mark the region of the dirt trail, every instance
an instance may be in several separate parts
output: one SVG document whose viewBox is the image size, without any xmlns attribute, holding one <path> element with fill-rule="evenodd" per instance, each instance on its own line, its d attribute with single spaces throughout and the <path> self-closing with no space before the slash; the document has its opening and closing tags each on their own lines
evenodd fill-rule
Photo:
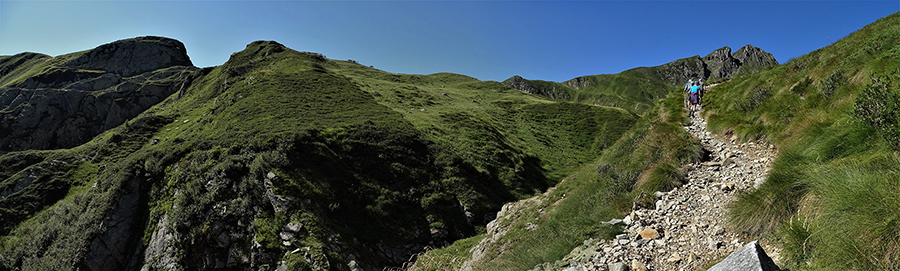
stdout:
<svg viewBox="0 0 900 271">
<path fill-rule="evenodd" d="M 776 154 L 775 147 L 761 142 L 738 143 L 734 137 L 727 139 L 714 138 L 706 129 L 706 120 L 695 116 L 690 126 L 684 128 L 698 138 L 709 155 L 706 161 L 683 166 L 687 176 L 687 184 L 667 192 L 655 192 L 658 199 L 654 209 L 636 209 L 621 221 L 615 220 L 610 222 L 623 224 L 627 231 L 613 240 L 586 240 L 584 244 L 576 248 L 562 261 L 556 264 L 566 265 L 565 270 L 696 270 L 709 267 L 710 263 L 725 257 L 745 244 L 736 233 L 729 231 L 725 226 L 726 208 L 739 191 L 751 189 L 764 182 Z M 762 244 L 766 251 L 777 263 L 780 250 Z"/>
</svg>

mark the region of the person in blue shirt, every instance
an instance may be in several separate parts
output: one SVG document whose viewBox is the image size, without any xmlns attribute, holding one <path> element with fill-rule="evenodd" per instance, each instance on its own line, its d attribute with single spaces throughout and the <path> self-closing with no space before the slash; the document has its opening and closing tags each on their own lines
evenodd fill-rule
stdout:
<svg viewBox="0 0 900 271">
<path fill-rule="evenodd" d="M 690 116 L 693 117 L 695 112 L 697 108 L 697 104 L 699 103 L 700 89 L 700 85 L 699 87 L 698 83 L 694 82 L 690 88 L 688 95 L 689 96 L 690 104 Z"/>
</svg>

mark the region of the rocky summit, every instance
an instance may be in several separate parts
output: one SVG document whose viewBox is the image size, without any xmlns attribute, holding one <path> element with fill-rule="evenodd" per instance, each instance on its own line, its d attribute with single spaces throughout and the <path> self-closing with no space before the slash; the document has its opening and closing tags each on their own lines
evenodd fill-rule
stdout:
<svg viewBox="0 0 900 271">
<path fill-rule="evenodd" d="M 74 147 L 84 143 L 100 133 L 125 122 L 179 90 L 184 90 L 191 82 L 191 72 L 198 69 L 192 65 L 182 42 L 164 37 L 140 37 L 109 43 L 87 51 L 54 57 L 28 53 L 3 58 L 0 62 L 5 82 L 0 86 L 0 153 L 30 149 L 53 149 Z"/>
<path fill-rule="evenodd" d="M 766 52 L 759 48 L 748 44 L 733 53 L 731 48 L 727 46 L 716 50 L 702 58 L 707 67 L 709 78 L 728 78 L 740 74 L 745 74 L 759 71 L 761 68 L 778 64 L 771 53 Z"/>
</svg>

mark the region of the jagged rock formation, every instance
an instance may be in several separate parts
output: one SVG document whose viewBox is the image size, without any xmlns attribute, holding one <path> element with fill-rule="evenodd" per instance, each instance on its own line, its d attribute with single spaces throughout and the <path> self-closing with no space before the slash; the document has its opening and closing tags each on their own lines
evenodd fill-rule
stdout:
<svg viewBox="0 0 900 271">
<path fill-rule="evenodd" d="M 592 82 L 589 77 L 578 77 L 576 78 L 575 78 L 565 82 L 565 84 L 574 89 L 579 90 L 586 87 L 592 86 L 596 83 Z"/>
<path fill-rule="evenodd" d="M 530 82 L 530 80 L 525 79 L 519 75 L 515 75 L 515 76 L 503 81 L 503 84 L 527 93 L 533 94 L 537 94 L 538 92 Z"/>
<path fill-rule="evenodd" d="M 703 59 L 711 73 L 706 77 L 701 77 L 705 79 L 718 78 L 729 78 L 737 74 L 758 72 L 761 68 L 768 66 L 779 65 L 772 54 L 766 52 L 759 48 L 748 44 L 741 48 L 733 54 L 730 47 L 724 47 L 716 50 L 703 58 Z"/>
<path fill-rule="evenodd" d="M 503 84 L 515 89 L 531 94 L 544 96 L 554 100 L 566 100 L 570 98 L 569 93 L 562 87 L 553 82 L 537 80 L 529 80 L 517 75 L 502 82 Z"/>
<path fill-rule="evenodd" d="M 704 63 L 703 59 L 698 56 L 678 60 L 658 66 L 657 73 L 664 81 L 674 84 L 678 84 L 699 78 L 709 78 L 710 72 L 707 68 L 707 64 Z"/>
<path fill-rule="evenodd" d="M 735 59 L 739 60 L 741 65 L 739 69 L 738 73 L 754 73 L 765 67 L 779 64 L 771 53 L 766 52 L 759 48 L 748 44 L 738 50 L 732 55 Z"/>
<path fill-rule="evenodd" d="M 740 65 L 740 61 L 734 58 L 733 58 L 730 47 L 726 46 L 712 52 L 706 56 L 702 58 L 703 61 L 711 72 L 710 76 L 714 78 L 727 78 L 736 73 Z"/>
<path fill-rule="evenodd" d="M 30 149 L 53 149 L 74 147 L 86 142 L 100 133 L 118 125 L 144 111 L 190 83 L 191 73 L 198 68 L 193 67 L 182 43 L 176 40 L 159 37 L 141 37 L 113 42 L 82 53 L 78 53 L 57 57 L 72 59 L 60 64 L 37 64 L 27 65 L 30 60 L 48 58 L 39 54 L 25 53 L 4 59 L 6 63 L 0 63 L 0 75 L 33 74 L 21 80 L 2 78 L 7 83 L 0 91 L 0 153 Z"/>
</svg>

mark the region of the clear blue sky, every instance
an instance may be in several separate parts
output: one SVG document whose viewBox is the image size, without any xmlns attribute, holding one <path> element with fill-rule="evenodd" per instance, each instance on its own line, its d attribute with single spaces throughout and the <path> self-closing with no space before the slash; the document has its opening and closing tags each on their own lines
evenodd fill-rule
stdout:
<svg viewBox="0 0 900 271">
<path fill-rule="evenodd" d="M 468 75 L 483 80 L 503 80 L 514 75 L 535 79 L 562 81 L 584 75 L 615 73 L 635 67 L 660 65 L 676 59 L 705 54 L 727 45 L 735 50 L 749 43 L 772 53 L 780 63 L 828 45 L 878 19 L 900 11 L 900 1 L 512 1 L 150 1 L 0 1 L 0 55 L 10 55 L 26 51 L 57 55 L 89 49 L 115 40 L 148 35 L 156 35 L 178 39 L 184 43 L 194 64 L 199 67 L 222 65 L 232 53 L 244 49 L 245 45 L 256 40 L 275 40 L 295 50 L 322 53 L 332 59 L 353 59 L 389 72 L 420 74 L 450 72 Z"/>
</svg>

